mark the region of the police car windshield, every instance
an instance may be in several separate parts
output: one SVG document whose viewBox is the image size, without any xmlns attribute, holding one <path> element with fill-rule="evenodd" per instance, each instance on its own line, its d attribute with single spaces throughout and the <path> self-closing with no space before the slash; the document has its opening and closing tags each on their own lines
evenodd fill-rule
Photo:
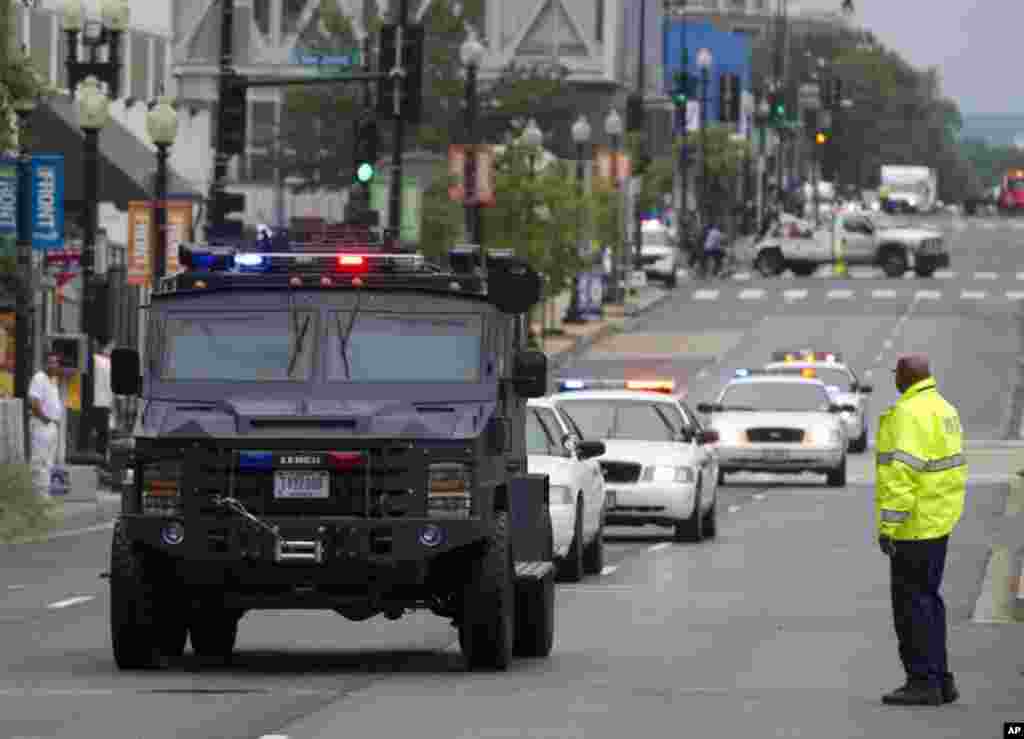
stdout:
<svg viewBox="0 0 1024 739">
<path fill-rule="evenodd" d="M 313 366 L 316 315 L 307 311 L 286 311 L 253 313 L 248 311 L 239 314 L 225 313 L 214 315 L 190 314 L 170 314 L 164 328 L 164 356 L 161 368 L 161 379 L 172 381 L 303 381 L 309 379 Z"/>
<path fill-rule="evenodd" d="M 477 315 L 407 315 L 359 310 L 354 316 L 352 311 L 328 312 L 326 353 L 328 381 L 345 382 L 480 382 L 482 370 L 482 318 Z"/>
<path fill-rule="evenodd" d="M 730 385 L 724 392 L 719 402 L 727 410 L 806 412 L 822 412 L 829 410 L 830 400 L 824 388 L 816 384 L 800 382 L 748 382 Z"/>
<path fill-rule="evenodd" d="M 668 403 L 635 401 L 595 400 L 564 400 L 559 402 L 559 407 L 583 433 L 586 440 L 619 439 L 657 441 L 675 441 L 684 422 L 679 411 Z"/>
</svg>

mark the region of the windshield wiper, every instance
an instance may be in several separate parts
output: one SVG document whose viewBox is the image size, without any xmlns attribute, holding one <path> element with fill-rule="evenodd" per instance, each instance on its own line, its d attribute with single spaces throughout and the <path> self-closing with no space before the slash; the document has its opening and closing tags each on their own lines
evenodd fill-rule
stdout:
<svg viewBox="0 0 1024 739">
<path fill-rule="evenodd" d="M 349 341 L 356 321 L 359 313 L 361 300 L 361 293 L 356 292 L 356 301 L 347 327 L 342 333 L 341 322 L 341 312 L 337 313 L 337 322 L 339 338 L 341 357 L 344 366 L 346 379 L 351 379 L 351 374 L 349 362 L 347 355 Z"/>
</svg>

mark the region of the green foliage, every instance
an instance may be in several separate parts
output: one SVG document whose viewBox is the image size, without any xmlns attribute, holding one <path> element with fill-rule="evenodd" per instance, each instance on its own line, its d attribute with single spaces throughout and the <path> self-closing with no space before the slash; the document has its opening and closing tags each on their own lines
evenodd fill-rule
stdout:
<svg viewBox="0 0 1024 739">
<path fill-rule="evenodd" d="M 1000 185 L 1003 177 L 1009 169 L 1024 169 L 1024 151 L 1013 146 L 994 146 L 984 141 L 967 139 L 960 143 L 960 152 L 963 158 L 971 163 L 976 174 L 976 192 L 971 194 L 975 197 L 983 196 L 982 190 Z"/>
<path fill-rule="evenodd" d="M 59 523 L 61 514 L 59 505 L 48 499 L 39 498 L 32 486 L 30 465 L 22 464 L 2 464 L 0 468 L 0 543 L 8 543 L 32 539 L 48 533 Z"/>
<path fill-rule="evenodd" d="M 433 178 L 431 185 L 424 192 L 421 205 L 422 225 L 419 249 L 427 258 L 443 259 L 451 247 L 460 241 L 463 232 L 464 210 L 459 204 L 450 199 L 448 189 L 453 180 L 448 175 L 446 165 L 440 165 Z"/>
<path fill-rule="evenodd" d="M 16 141 L 16 132 L 11 124 L 14 120 L 14 102 L 20 100 L 35 99 L 47 91 L 47 87 L 36 72 L 28 55 L 14 51 L 12 42 L 14 38 L 13 25 L 16 16 L 13 3 L 8 0 L 0 0 L 0 152 L 12 149 Z"/>
<path fill-rule="evenodd" d="M 731 137 L 734 132 L 731 126 L 714 124 L 707 127 L 703 133 L 696 131 L 690 132 L 685 138 L 686 145 L 694 152 L 702 152 L 706 160 L 706 169 L 708 177 L 708 194 L 712 215 L 720 218 L 726 216 L 739 195 L 739 178 L 746 160 L 750 155 L 750 146 L 746 140 L 735 140 Z M 679 140 L 674 148 L 674 157 L 678 158 L 680 148 L 685 140 Z M 703 165 L 698 164 L 698 173 L 702 174 L 704 170 Z"/>
</svg>

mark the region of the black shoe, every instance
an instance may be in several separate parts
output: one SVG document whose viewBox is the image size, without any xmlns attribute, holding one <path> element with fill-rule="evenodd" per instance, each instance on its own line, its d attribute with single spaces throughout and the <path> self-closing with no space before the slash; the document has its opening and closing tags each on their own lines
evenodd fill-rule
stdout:
<svg viewBox="0 0 1024 739">
<path fill-rule="evenodd" d="M 882 702 L 887 705 L 895 705 L 908 706 L 925 705 L 938 706 L 943 704 L 943 694 L 941 689 L 926 683 L 909 682 L 903 686 L 887 694 L 883 695 Z"/>
<path fill-rule="evenodd" d="M 959 697 L 959 693 L 955 684 L 954 677 L 951 673 L 946 673 L 943 678 L 942 683 L 942 694 L 943 702 L 948 704 L 957 701 Z"/>
</svg>

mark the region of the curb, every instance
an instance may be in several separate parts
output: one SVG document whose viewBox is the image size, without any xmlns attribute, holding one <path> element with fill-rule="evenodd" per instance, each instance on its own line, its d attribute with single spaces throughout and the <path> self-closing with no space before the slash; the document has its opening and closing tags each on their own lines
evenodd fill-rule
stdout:
<svg viewBox="0 0 1024 739">
<path fill-rule="evenodd" d="M 578 338 L 572 348 L 553 354 L 549 355 L 549 371 L 561 370 L 563 366 L 613 334 L 624 330 L 628 330 L 636 319 L 670 299 L 674 293 L 670 290 L 666 290 L 645 304 L 641 304 L 626 314 L 621 322 L 609 320 L 599 329 L 592 334 Z"/>
</svg>

